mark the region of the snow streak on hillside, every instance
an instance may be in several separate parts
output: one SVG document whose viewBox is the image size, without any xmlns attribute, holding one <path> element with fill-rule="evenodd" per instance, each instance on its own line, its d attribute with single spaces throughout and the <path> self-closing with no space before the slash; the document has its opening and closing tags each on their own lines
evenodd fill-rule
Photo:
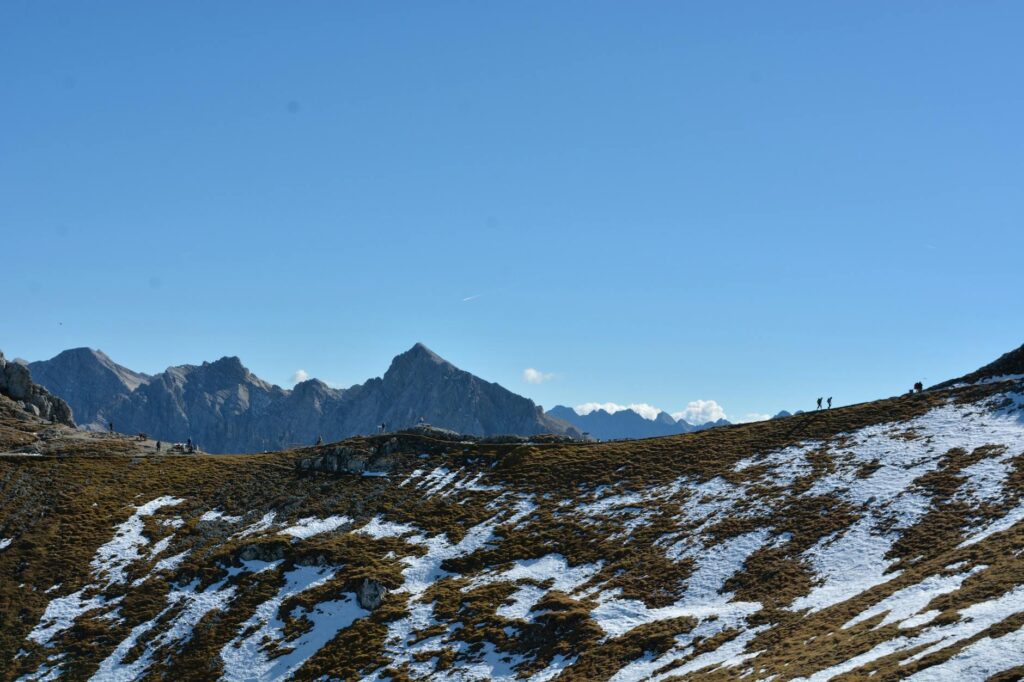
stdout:
<svg viewBox="0 0 1024 682">
<path fill-rule="evenodd" d="M 1024 397 L 1019 383 L 1009 382 L 977 401 L 943 400 L 907 419 L 892 419 L 825 438 L 797 439 L 782 447 L 695 464 L 672 459 L 671 443 L 645 461 L 620 462 L 619 473 L 546 490 L 531 479 L 541 455 L 522 463 L 479 457 L 461 445 L 451 456 L 408 455 L 409 468 L 385 479 L 346 478 L 358 505 L 339 494 L 316 508 L 283 489 L 263 507 L 226 508 L 206 499 L 161 494 L 126 509 L 110 540 L 92 553 L 88 579 L 75 586 L 52 585 L 44 613 L 25 638 L 18 660 L 23 680 L 53 679 L 86 670 L 97 680 L 127 680 L 202 664 L 226 680 L 351 677 L 480 680 L 610 679 L 621 682 L 687 677 L 830 680 L 845 673 L 916 679 L 980 679 L 1024 664 Z M 110 644 L 98 644 L 96 665 L 82 667 L 72 643 L 84 631 L 104 633 Z M 709 444 L 732 436 L 709 434 Z M 786 428 L 784 420 L 758 428 Z"/>
</svg>

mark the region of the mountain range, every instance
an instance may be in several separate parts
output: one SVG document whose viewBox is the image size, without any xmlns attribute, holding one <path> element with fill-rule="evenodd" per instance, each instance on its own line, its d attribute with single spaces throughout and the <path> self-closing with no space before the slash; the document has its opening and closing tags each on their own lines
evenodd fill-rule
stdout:
<svg viewBox="0 0 1024 682">
<path fill-rule="evenodd" d="M 35 381 L 69 403 L 79 424 L 90 430 L 106 430 L 110 423 L 121 433 L 143 432 L 156 439 L 181 442 L 190 438 L 208 452 L 234 453 L 275 450 L 324 439 L 329 441 L 376 432 L 383 423 L 390 432 L 423 422 L 465 434 L 481 436 L 512 434 L 527 436 L 549 433 L 580 437 L 575 426 L 546 414 L 532 401 L 457 368 L 419 342 L 409 350 L 395 357 L 384 375 L 346 389 L 335 389 L 314 378 L 300 383 L 290 390 L 269 383 L 252 374 L 237 357 L 224 357 L 214 362 L 176 366 L 151 376 L 122 367 L 100 351 L 83 348 L 67 350 L 49 360 L 32 362 L 28 366 Z"/>
<path fill-rule="evenodd" d="M 676 419 L 664 411 L 659 412 L 652 421 L 631 409 L 619 410 L 614 412 L 598 409 L 582 415 L 572 408 L 559 405 L 547 411 L 548 415 L 572 424 L 580 431 L 595 439 L 606 440 L 649 438 L 687 433 L 717 426 L 729 425 L 729 421 L 722 419 L 697 425 L 691 424 L 682 419 Z"/>
</svg>

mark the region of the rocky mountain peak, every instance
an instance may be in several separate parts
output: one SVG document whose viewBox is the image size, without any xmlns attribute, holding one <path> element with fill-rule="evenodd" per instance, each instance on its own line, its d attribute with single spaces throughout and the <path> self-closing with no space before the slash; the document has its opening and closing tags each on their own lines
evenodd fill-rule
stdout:
<svg viewBox="0 0 1024 682">
<path fill-rule="evenodd" d="M 439 371 L 447 374 L 460 372 L 460 370 L 421 343 L 416 343 L 412 348 L 396 356 L 384 376 L 384 380 L 389 383 L 400 382 L 405 382 L 417 377 L 436 376 Z"/>
<path fill-rule="evenodd" d="M 271 390 L 273 386 L 255 375 L 246 367 L 245 367 L 238 356 L 225 356 L 213 362 L 204 362 L 201 366 L 190 369 L 188 380 L 211 390 L 219 390 L 236 388 L 241 385 L 247 385 L 257 387 L 262 390 Z"/>
<path fill-rule="evenodd" d="M 67 401 L 80 424 L 86 425 L 94 423 L 101 424 L 104 420 L 103 409 L 116 401 L 129 395 L 140 386 L 149 382 L 151 377 L 143 373 L 133 371 L 116 363 L 100 350 L 81 347 L 63 351 L 49 360 L 33 362 L 27 364 L 35 381 L 55 395 Z"/>
<path fill-rule="evenodd" d="M 395 357 L 395 361 L 402 360 L 417 363 L 421 363 L 452 366 L 449 362 L 434 352 L 422 343 L 417 342 L 411 349 Z"/>
</svg>

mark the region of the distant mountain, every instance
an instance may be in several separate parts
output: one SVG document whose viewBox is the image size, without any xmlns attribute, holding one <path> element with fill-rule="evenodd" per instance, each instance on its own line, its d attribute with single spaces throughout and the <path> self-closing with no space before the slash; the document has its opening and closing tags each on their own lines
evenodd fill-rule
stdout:
<svg viewBox="0 0 1024 682">
<path fill-rule="evenodd" d="M 63 399 L 71 406 L 76 420 L 83 427 L 101 429 L 104 422 L 103 410 L 112 406 L 121 398 L 126 397 L 151 378 L 147 375 L 133 371 L 114 362 L 101 351 L 87 348 L 76 348 L 62 352 L 50 360 L 28 363 L 29 369 L 35 381 Z"/>
<path fill-rule="evenodd" d="M 333 389 L 313 378 L 287 390 L 264 381 L 245 368 L 238 357 L 226 357 L 214 362 L 172 367 L 152 377 L 123 368 L 98 351 L 76 349 L 30 366 L 40 383 L 69 402 L 81 419 L 100 429 L 109 421 L 122 433 L 144 432 L 165 442 L 192 439 L 206 451 L 227 453 L 259 451 L 312 443 L 320 436 L 329 441 L 356 435 L 374 433 L 382 422 L 390 431 L 412 426 L 421 421 L 462 433 L 484 436 L 511 434 L 530 436 L 545 433 L 579 435 L 573 425 L 544 414 L 532 401 L 457 368 L 421 344 L 395 357 L 385 375 L 347 389 Z"/>
<path fill-rule="evenodd" d="M 621 410 L 613 413 L 603 410 L 595 410 L 585 415 L 580 415 L 572 408 L 559 405 L 548 411 L 547 415 L 570 423 L 582 432 L 588 433 L 590 437 L 602 440 L 631 439 L 655 437 L 686 433 L 731 423 L 724 419 L 699 425 L 693 425 L 681 419 L 677 420 L 664 411 L 659 412 L 653 420 L 644 417 L 632 409 Z"/>
</svg>

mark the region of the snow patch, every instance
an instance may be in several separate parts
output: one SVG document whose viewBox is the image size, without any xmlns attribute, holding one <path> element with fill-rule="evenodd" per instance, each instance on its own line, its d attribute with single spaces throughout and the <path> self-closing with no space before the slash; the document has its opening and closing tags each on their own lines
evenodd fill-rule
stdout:
<svg viewBox="0 0 1024 682">
<path fill-rule="evenodd" d="M 98 577 L 106 576 L 108 586 L 125 582 L 127 566 L 142 558 L 141 549 L 149 543 L 143 534 L 144 525 L 143 518 L 151 515 L 163 507 L 181 504 L 184 500 L 168 496 L 164 496 L 137 507 L 135 512 L 129 519 L 115 527 L 115 535 L 113 539 L 98 549 L 91 563 L 94 574 Z"/>
<path fill-rule="evenodd" d="M 212 510 L 204 513 L 198 520 L 202 522 L 222 521 L 228 523 L 236 523 L 242 520 L 242 516 L 236 516 L 228 515 L 219 510 Z"/>
<path fill-rule="evenodd" d="M 308 517 L 300 519 L 295 524 L 280 531 L 280 534 L 292 536 L 297 539 L 307 539 L 316 535 L 332 531 L 346 524 L 351 523 L 352 519 L 346 516 L 333 515 L 329 517 L 321 519 L 313 517 Z"/>
</svg>

